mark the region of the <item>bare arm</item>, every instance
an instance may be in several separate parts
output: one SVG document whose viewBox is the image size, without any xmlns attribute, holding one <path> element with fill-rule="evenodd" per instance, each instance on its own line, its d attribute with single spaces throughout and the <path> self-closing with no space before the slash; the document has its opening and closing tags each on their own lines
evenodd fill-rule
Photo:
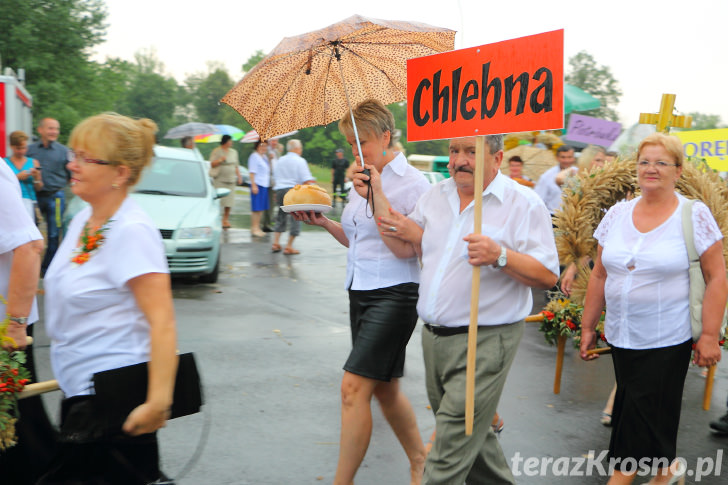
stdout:
<svg viewBox="0 0 728 485">
<path fill-rule="evenodd" d="M 34 240 L 13 249 L 13 257 L 10 272 L 6 311 L 8 315 L 16 317 L 27 317 L 30 313 L 35 295 L 36 295 L 41 263 L 41 255 L 44 245 L 42 240 Z M 10 322 L 7 329 L 7 335 L 14 339 L 16 347 L 22 349 L 26 348 L 27 325 Z"/>
<path fill-rule="evenodd" d="M 251 192 L 256 195 L 259 191 L 258 187 L 255 182 L 255 174 L 252 172 L 250 172 L 250 186 Z"/>
<path fill-rule="evenodd" d="M 128 283 L 140 308 L 149 322 L 151 342 L 147 398 L 145 402 L 130 413 L 122 427 L 125 432 L 134 436 L 155 431 L 165 425 L 172 403 L 178 359 L 176 353 L 176 326 L 171 289 L 170 276 L 165 273 L 149 273 L 131 279 Z"/>
<path fill-rule="evenodd" d="M 596 345 L 596 335 L 595 330 L 598 323 L 606 303 L 605 298 L 605 285 L 607 274 L 601 260 L 603 247 L 599 244 L 597 254 L 588 284 L 585 299 L 583 314 L 582 316 L 580 354 L 581 358 L 585 360 L 591 360 L 597 358 L 599 354 L 587 355 L 587 350 L 594 348 Z"/>
<path fill-rule="evenodd" d="M 349 246 L 349 241 L 340 223 L 327 218 L 326 216 L 321 213 L 310 211 L 298 211 L 291 213 L 294 219 L 298 220 L 310 225 L 315 225 L 326 229 L 339 243 L 348 248 Z"/>
<path fill-rule="evenodd" d="M 721 352 L 719 344 L 720 334 L 720 328 L 725 310 L 728 293 L 728 283 L 726 279 L 725 263 L 722 252 L 723 246 L 721 241 L 717 241 L 700 256 L 701 267 L 706 284 L 702 312 L 703 329 L 695 348 L 695 357 L 694 362 L 699 366 L 707 366 L 720 361 L 721 357 Z"/>
</svg>

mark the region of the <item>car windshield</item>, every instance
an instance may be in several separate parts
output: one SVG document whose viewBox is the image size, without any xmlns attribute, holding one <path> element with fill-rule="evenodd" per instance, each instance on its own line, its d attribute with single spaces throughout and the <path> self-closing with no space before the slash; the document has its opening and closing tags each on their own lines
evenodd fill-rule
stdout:
<svg viewBox="0 0 728 485">
<path fill-rule="evenodd" d="M 153 164 L 144 171 L 140 181 L 135 188 L 135 193 L 197 197 L 203 197 L 207 195 L 207 188 L 202 164 L 198 161 L 174 159 L 155 157 Z"/>
</svg>

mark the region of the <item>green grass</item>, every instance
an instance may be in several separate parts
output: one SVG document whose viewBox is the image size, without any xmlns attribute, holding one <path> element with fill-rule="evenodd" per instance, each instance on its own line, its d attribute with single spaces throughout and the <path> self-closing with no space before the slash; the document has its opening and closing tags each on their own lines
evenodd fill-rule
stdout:
<svg viewBox="0 0 728 485">
<path fill-rule="evenodd" d="M 331 191 L 332 185 L 331 168 L 316 164 L 309 163 L 309 168 L 312 174 L 315 178 L 318 185 Z"/>
</svg>

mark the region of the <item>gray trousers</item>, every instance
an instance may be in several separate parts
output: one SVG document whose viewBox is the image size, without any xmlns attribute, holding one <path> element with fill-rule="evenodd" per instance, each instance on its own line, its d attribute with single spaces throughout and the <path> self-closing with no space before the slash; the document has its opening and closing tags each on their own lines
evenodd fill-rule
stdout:
<svg viewBox="0 0 728 485">
<path fill-rule="evenodd" d="M 511 469 L 491 425 L 507 376 L 523 332 L 524 322 L 520 321 L 512 324 L 479 327 L 478 333 L 476 362 L 474 422 L 472 435 L 465 436 L 465 399 L 466 389 L 467 333 L 448 336 L 437 336 L 426 328 L 422 330 L 422 341 L 428 397 L 436 419 L 436 437 L 431 451 L 427 457 L 423 485 L 447 485 L 516 484 Z"/>
<path fill-rule="evenodd" d="M 282 233 L 286 231 L 287 223 L 290 222 L 290 235 L 295 237 L 300 234 L 301 222 L 294 219 L 290 214 L 285 212 L 279 207 L 283 205 L 283 199 L 287 193 L 292 187 L 289 188 L 279 189 L 275 191 L 275 197 L 277 210 L 274 231 Z"/>
</svg>

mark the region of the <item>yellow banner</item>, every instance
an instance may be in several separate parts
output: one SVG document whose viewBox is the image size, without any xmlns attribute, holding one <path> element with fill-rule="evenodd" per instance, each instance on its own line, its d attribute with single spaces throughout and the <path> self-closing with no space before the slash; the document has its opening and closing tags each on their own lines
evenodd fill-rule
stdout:
<svg viewBox="0 0 728 485">
<path fill-rule="evenodd" d="M 705 159 L 709 166 L 714 169 L 720 171 L 728 171 L 728 128 L 718 129 L 675 132 L 670 134 L 677 136 L 682 141 L 685 155 L 689 157 L 695 157 Z"/>
</svg>

